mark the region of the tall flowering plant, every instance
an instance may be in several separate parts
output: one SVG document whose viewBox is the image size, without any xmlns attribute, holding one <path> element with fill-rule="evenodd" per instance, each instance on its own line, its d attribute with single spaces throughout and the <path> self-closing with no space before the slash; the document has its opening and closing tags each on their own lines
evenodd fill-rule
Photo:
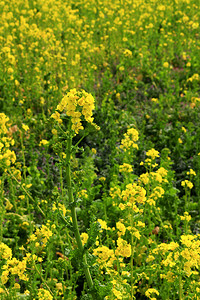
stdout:
<svg viewBox="0 0 200 300">
<path fill-rule="evenodd" d="M 61 101 L 57 106 L 55 113 L 53 113 L 51 117 L 57 121 L 57 126 L 58 130 L 53 129 L 53 134 L 59 135 L 59 131 L 64 138 L 62 145 L 62 150 L 65 146 L 65 152 L 62 152 L 62 157 L 65 161 L 66 171 L 66 176 L 65 181 L 67 189 L 68 195 L 68 205 L 71 211 L 71 217 L 73 228 L 74 235 L 76 240 L 77 246 L 82 257 L 82 263 L 84 272 L 87 282 L 87 284 L 91 292 L 92 296 L 96 299 L 94 288 L 93 280 L 91 274 L 88 264 L 87 259 L 86 247 L 84 247 L 81 236 L 79 230 L 76 211 L 76 199 L 74 198 L 72 181 L 71 178 L 71 169 L 70 165 L 72 153 L 77 152 L 77 147 L 79 142 L 73 147 L 73 138 L 78 135 L 81 130 L 84 130 L 83 123 L 85 121 L 93 126 L 98 130 L 99 128 L 93 121 L 93 111 L 95 107 L 94 103 L 94 99 L 92 95 L 83 90 L 78 92 L 76 89 L 72 89 L 63 97 Z"/>
</svg>

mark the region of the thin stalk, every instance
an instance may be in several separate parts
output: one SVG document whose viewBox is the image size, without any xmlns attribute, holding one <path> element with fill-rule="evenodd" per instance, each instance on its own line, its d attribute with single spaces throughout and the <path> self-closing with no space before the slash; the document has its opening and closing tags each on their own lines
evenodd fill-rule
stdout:
<svg viewBox="0 0 200 300">
<path fill-rule="evenodd" d="M 183 292 L 182 289 L 182 277 L 183 276 L 179 275 L 179 300 L 183 300 L 183 297 L 182 292 Z"/>
<path fill-rule="evenodd" d="M 133 235 L 131 231 L 131 261 L 130 259 L 131 267 L 131 299 L 135 299 L 132 297 L 134 297 L 133 282 L 133 255 L 134 251 L 133 242 Z"/>
<path fill-rule="evenodd" d="M 11 177 L 19 184 L 22 189 L 26 194 L 28 197 L 29 198 L 34 202 L 35 202 L 33 198 L 27 191 L 24 187 L 17 179 L 8 169 L 9 174 L 7 173 L 10 177 Z M 45 214 L 41 208 L 38 204 L 36 204 L 38 209 L 39 209 L 41 213 L 45 218 Z"/>
<path fill-rule="evenodd" d="M 169 231 L 166 229 L 164 225 L 160 216 L 155 207 L 153 207 L 154 211 L 154 212 L 160 223 L 162 227 L 162 228 L 165 232 L 168 237 L 172 240 L 173 240 L 173 238 Z"/>
<path fill-rule="evenodd" d="M 71 250 L 71 245 L 70 236 L 68 231 L 68 227 L 66 230 L 66 233 L 68 244 L 70 247 Z M 63 215 L 60 211 L 58 207 L 58 211 L 59 215 L 65 223 L 65 224 L 69 225 L 67 221 Z M 58 200 L 56 202 L 57 204 L 57 208 L 58 206 Z M 59 235 L 60 240 L 61 242 L 61 239 Z"/>
<path fill-rule="evenodd" d="M 2 242 L 3 234 L 3 224 L 5 209 L 4 210 L 3 200 L 4 190 L 3 192 L 4 186 L 4 179 L 5 175 L 3 174 L 0 186 L 1 186 L 0 191 L 1 191 L 0 200 L 0 206 L 1 210 L 0 215 L 0 242 Z"/>
<path fill-rule="evenodd" d="M 176 195 L 174 203 L 175 216 L 179 215 L 178 214 L 178 198 Z M 176 232 L 177 237 L 178 236 L 178 232 L 179 228 L 178 218 L 176 218 L 175 220 Z"/>
<path fill-rule="evenodd" d="M 46 281 L 43 277 L 41 273 L 38 269 L 34 261 L 34 267 L 36 271 L 40 277 L 43 283 L 46 287 L 50 293 L 52 296 L 53 294 L 51 290 L 47 284 Z"/>
<path fill-rule="evenodd" d="M 130 262 L 131 266 L 131 299 L 134 299 L 133 281 L 133 263 L 134 247 L 133 231 L 133 219 L 131 215 L 130 215 L 131 235 L 131 258 Z"/>
<path fill-rule="evenodd" d="M 82 254 L 84 249 L 83 247 L 79 231 L 75 207 L 75 203 L 72 190 L 71 179 L 70 157 L 71 153 L 72 143 L 72 138 L 70 135 L 67 140 L 67 154 L 66 159 L 67 163 L 66 168 L 66 176 L 67 188 L 68 192 L 69 202 L 71 205 L 71 212 L 72 220 L 74 231 L 75 238 L 79 249 Z M 86 254 L 83 254 L 83 265 L 84 271 L 88 285 L 90 289 L 93 287 L 93 281 L 90 272 L 87 262 Z"/>
<path fill-rule="evenodd" d="M 88 135 L 86 134 L 85 133 L 75 145 L 76 148 L 82 140 Z"/>
<path fill-rule="evenodd" d="M 59 169 L 60 173 L 60 185 L 61 189 L 62 201 L 64 197 L 63 188 L 63 178 L 62 167 L 61 164 Z"/>
<path fill-rule="evenodd" d="M 17 207 L 16 202 L 14 199 L 15 191 L 14 193 L 13 183 L 11 178 L 9 178 L 9 182 L 8 180 L 9 184 L 9 186 L 11 191 L 12 203 L 13 201 L 14 208 L 16 212 L 18 211 Z"/>
<path fill-rule="evenodd" d="M 21 130 L 20 132 L 20 138 L 21 142 L 22 152 L 23 166 L 23 172 L 25 183 L 26 181 L 26 165 L 24 151 L 25 149 L 23 141 L 23 134 Z"/>
</svg>

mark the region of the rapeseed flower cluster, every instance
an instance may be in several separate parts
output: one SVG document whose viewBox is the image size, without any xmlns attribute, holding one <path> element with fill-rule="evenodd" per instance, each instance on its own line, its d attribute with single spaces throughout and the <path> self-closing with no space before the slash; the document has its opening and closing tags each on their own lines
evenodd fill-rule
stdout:
<svg viewBox="0 0 200 300">
<path fill-rule="evenodd" d="M 145 297 L 146 295 L 149 299 L 154 300 L 157 298 L 153 298 L 152 295 L 153 294 L 159 295 L 159 293 L 156 289 L 152 288 L 149 288 L 145 293 Z"/>
<path fill-rule="evenodd" d="M 14 257 L 12 257 L 12 251 L 6 244 L 2 243 L 0 243 L 0 258 L 1 262 L 3 262 L 2 268 L 1 279 L 1 284 L 4 286 L 9 280 L 11 275 L 13 275 L 18 276 L 19 280 L 28 281 L 28 276 L 24 273 L 27 271 L 26 268 L 27 261 L 25 257 L 24 257 L 22 261 L 19 260 Z"/>
<path fill-rule="evenodd" d="M 93 256 L 94 254 L 97 258 L 97 262 L 99 263 L 100 269 L 107 268 L 107 269 L 111 267 L 112 269 L 113 267 L 113 263 L 116 259 L 114 252 L 114 250 L 102 245 L 97 248 L 93 250 Z"/>
<path fill-rule="evenodd" d="M 129 257 L 131 256 L 131 245 L 125 240 L 119 237 L 117 240 L 117 247 L 115 251 L 115 254 L 116 256 Z"/>
<path fill-rule="evenodd" d="M 88 239 L 88 234 L 84 232 L 81 234 L 81 238 L 83 245 L 87 243 Z"/>
<path fill-rule="evenodd" d="M 49 229 L 48 223 L 47 225 L 42 225 L 41 228 L 36 228 L 36 229 L 35 233 L 31 234 L 29 240 L 31 242 L 35 242 L 35 243 L 37 247 L 42 246 L 40 247 L 45 248 L 49 239 L 52 237 L 53 233 L 51 229 Z"/>
<path fill-rule="evenodd" d="M 188 223 L 191 219 L 191 217 L 188 212 L 184 212 L 184 215 L 182 216 L 180 216 L 180 219 L 183 221 L 187 221 Z"/>
<path fill-rule="evenodd" d="M 151 182 L 157 182 L 159 184 L 163 183 L 167 183 L 168 182 L 167 177 L 168 172 L 165 168 L 161 167 L 154 171 L 148 172 L 141 174 L 139 178 L 139 182 L 143 183 L 145 185 L 149 184 Z"/>
<path fill-rule="evenodd" d="M 40 288 L 38 291 L 38 300 L 53 300 L 53 297 L 49 291 L 43 288 Z"/>
<path fill-rule="evenodd" d="M 191 175 L 196 176 L 196 172 L 192 169 L 190 169 L 187 173 L 187 175 Z"/>
<path fill-rule="evenodd" d="M 124 134 L 124 137 L 121 142 L 120 148 L 124 150 L 122 151 L 129 151 L 133 148 L 134 148 L 138 149 L 138 145 L 135 143 L 138 141 L 139 137 L 138 131 L 134 128 L 130 128 L 126 131 L 128 132 Z"/>
<path fill-rule="evenodd" d="M 4 113 L 0 113 L 0 135 L 4 134 L 3 135 L 7 134 L 8 129 L 7 126 L 8 121 L 9 123 L 9 119 Z"/>
<path fill-rule="evenodd" d="M 14 145 L 15 141 L 10 137 L 6 136 L 8 132 L 8 125 L 9 119 L 4 113 L 0 113 L 0 166 L 4 169 L 5 169 L 15 163 L 16 159 L 16 156 L 14 151 L 10 150 L 10 147 Z"/>
<path fill-rule="evenodd" d="M 67 116 L 71 117 L 72 126 L 72 130 L 77 134 L 78 134 L 79 130 L 83 130 L 82 121 L 81 116 L 83 116 L 86 122 L 87 122 L 93 125 L 96 129 L 100 129 L 99 128 L 95 123 L 93 123 L 94 118 L 92 117 L 94 108 L 95 108 L 94 103 L 94 99 L 92 95 L 84 91 L 79 92 L 75 89 L 73 89 L 68 92 L 66 96 L 63 97 L 61 101 L 57 106 L 56 111 L 51 117 L 58 121 L 61 125 L 62 121 L 60 117 L 60 113 L 64 112 Z"/>
<path fill-rule="evenodd" d="M 20 280 L 27 281 L 28 281 L 28 277 L 25 273 L 26 269 L 26 258 L 23 258 L 22 262 L 15 258 L 11 258 L 13 259 L 7 260 L 6 264 L 2 267 L 3 271 L 1 277 L 1 281 L 3 285 L 7 283 L 9 279 L 9 275 L 16 275 L 18 276 Z"/>
<path fill-rule="evenodd" d="M 0 293 L 6 294 L 8 291 L 6 287 L 8 285 L 14 289 L 20 289 L 21 281 L 28 282 L 31 276 L 30 270 L 32 270 L 37 267 L 32 264 L 38 263 L 42 264 L 43 260 L 42 257 L 38 257 L 35 253 L 34 255 L 35 250 L 28 246 L 28 248 L 33 249 L 29 252 L 23 247 L 25 246 L 20 247 L 20 250 L 25 251 L 25 254 L 21 260 L 13 257 L 12 251 L 5 243 L 0 243 L 0 251 L 1 273 L 1 283 L 2 289 L 1 287 Z M 38 252 L 38 247 L 41 246 L 43 250 L 47 242 L 52 235 L 52 231 L 48 228 L 49 224 L 43 225 L 40 229 L 36 229 L 36 232 L 30 236 L 28 242 L 32 241 L 36 241 L 35 246 Z M 39 289 L 38 294 L 39 299 L 54 299 L 50 292 L 44 289 Z M 18 280 L 20 283 L 15 283 L 13 279 Z M 29 291 L 26 290 L 24 293 L 28 295 Z M 53 226 L 52 224 L 52 228 L 56 228 Z M 22 282 L 22 287 L 24 284 Z M 41 254 L 44 255 L 44 252 Z"/>
<path fill-rule="evenodd" d="M 182 186 L 187 188 L 188 187 L 190 189 L 194 188 L 193 187 L 193 183 L 192 182 L 188 180 L 185 180 L 181 182 L 181 184 Z"/>
<path fill-rule="evenodd" d="M 183 285 L 187 284 L 189 278 L 198 278 L 195 276 L 199 276 L 199 272 L 198 267 L 200 260 L 200 245 L 199 236 L 189 234 L 180 236 L 180 241 L 178 242 L 162 243 L 156 246 L 156 248 L 150 251 L 150 253 L 146 261 L 152 263 L 152 261 L 157 262 L 159 265 L 160 273 L 160 277 L 171 283 L 176 283 L 179 278 L 180 274 L 184 277 Z"/>
<path fill-rule="evenodd" d="M 119 166 L 119 170 L 120 172 L 129 173 L 133 172 L 133 169 L 131 165 L 126 163 L 122 163 L 124 164 Z"/>
<path fill-rule="evenodd" d="M 2 243 L 0 245 L 0 254 L 2 259 L 11 259 L 12 257 L 12 251 L 6 244 Z"/>
<path fill-rule="evenodd" d="M 137 205 L 144 204 L 146 200 L 146 190 L 142 187 L 138 185 L 135 183 L 131 184 L 126 185 L 125 191 L 124 189 L 121 194 L 122 204 L 124 204 L 126 208 L 130 208 L 137 213 L 140 212 L 139 206 Z"/>
</svg>

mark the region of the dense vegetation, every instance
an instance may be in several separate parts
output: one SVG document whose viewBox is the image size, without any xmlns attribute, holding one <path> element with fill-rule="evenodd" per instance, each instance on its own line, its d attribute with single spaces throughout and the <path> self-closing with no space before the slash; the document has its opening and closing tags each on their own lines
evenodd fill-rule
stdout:
<svg viewBox="0 0 200 300">
<path fill-rule="evenodd" d="M 112 300 L 147 299 L 178 300 L 200 299 L 200 218 L 200 66 L 199 1 L 195 0 L 92 0 L 2 0 L 0 6 L 0 184 L 0 300 L 29 299 L 41 300 L 64 299 L 107 299 Z"/>
</svg>

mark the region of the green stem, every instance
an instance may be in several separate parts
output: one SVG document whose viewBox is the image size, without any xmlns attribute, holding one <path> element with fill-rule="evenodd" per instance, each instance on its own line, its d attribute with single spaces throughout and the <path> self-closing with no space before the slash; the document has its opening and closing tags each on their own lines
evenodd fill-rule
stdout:
<svg viewBox="0 0 200 300">
<path fill-rule="evenodd" d="M 22 152 L 23 166 L 23 172 L 25 183 L 26 181 L 26 168 L 25 157 L 24 152 L 25 148 L 23 142 L 23 134 L 20 130 L 20 138 L 21 142 Z"/>
<path fill-rule="evenodd" d="M 179 300 L 183 300 L 182 293 L 182 277 L 183 276 L 179 275 Z"/>
<path fill-rule="evenodd" d="M 82 140 L 88 135 L 86 134 L 85 133 L 75 145 L 74 147 L 77 147 Z"/>
<path fill-rule="evenodd" d="M 9 178 L 8 183 L 9 181 L 9 187 L 11 191 L 11 196 L 12 202 L 14 206 L 15 211 L 17 212 L 18 210 L 15 199 L 14 200 L 15 194 L 13 184 L 12 178 Z"/>
<path fill-rule="evenodd" d="M 59 168 L 60 174 L 60 183 L 61 187 L 62 201 L 64 197 L 63 188 L 63 176 L 62 171 L 62 167 L 60 164 L 60 170 Z"/>
<path fill-rule="evenodd" d="M 131 299 L 134 299 L 133 281 L 133 263 L 134 249 L 134 245 L 133 230 L 133 217 L 130 213 L 130 217 L 131 233 L 131 258 L 130 262 L 131 266 L 130 265 L 131 269 Z"/>
<path fill-rule="evenodd" d="M 66 174 L 67 188 L 68 192 L 69 202 L 71 205 L 71 212 L 72 220 L 74 231 L 75 238 L 79 249 L 82 254 L 84 249 L 83 247 L 79 231 L 75 207 L 75 203 L 72 190 L 71 179 L 70 157 L 71 153 L 72 143 L 72 138 L 70 135 L 67 140 L 67 154 L 66 159 L 67 163 L 66 170 Z M 87 261 L 86 254 L 83 254 L 83 259 L 84 271 L 88 285 L 90 289 L 93 287 L 93 283 L 89 268 L 87 264 Z"/>
<path fill-rule="evenodd" d="M 8 170 L 8 174 L 6 171 L 6 174 L 13 178 L 20 186 L 24 192 L 25 192 L 28 197 L 29 198 L 33 201 L 31 202 L 35 202 L 33 198 L 27 191 L 24 187 L 11 172 Z M 38 204 L 37 205 L 36 203 L 37 207 L 43 216 L 45 217 L 45 214 Z M 28 206 L 27 210 L 29 211 L 29 216 L 30 214 L 29 203 L 28 201 Z"/>
<path fill-rule="evenodd" d="M 3 225 L 5 210 L 3 203 L 4 187 L 4 179 L 5 175 L 3 174 L 0 185 L 0 210 L 1 208 L 0 217 L 0 242 L 2 242 L 3 234 Z"/>
<path fill-rule="evenodd" d="M 176 195 L 174 203 L 175 215 L 176 217 L 178 213 L 178 198 Z M 178 236 L 178 232 L 179 228 L 178 218 L 175 218 L 176 233 L 177 237 Z"/>
<path fill-rule="evenodd" d="M 52 296 L 53 294 L 51 290 L 47 284 L 41 273 L 38 269 L 34 261 L 33 266 L 34 264 L 34 268 L 40 277 L 43 283 L 46 287 L 50 293 Z"/>
<path fill-rule="evenodd" d="M 133 283 L 133 255 L 134 251 L 133 242 L 133 235 L 131 231 L 131 262 L 130 260 L 131 266 L 131 299 L 134 299 L 133 296 L 134 298 L 133 294 L 134 296 Z"/>
</svg>

